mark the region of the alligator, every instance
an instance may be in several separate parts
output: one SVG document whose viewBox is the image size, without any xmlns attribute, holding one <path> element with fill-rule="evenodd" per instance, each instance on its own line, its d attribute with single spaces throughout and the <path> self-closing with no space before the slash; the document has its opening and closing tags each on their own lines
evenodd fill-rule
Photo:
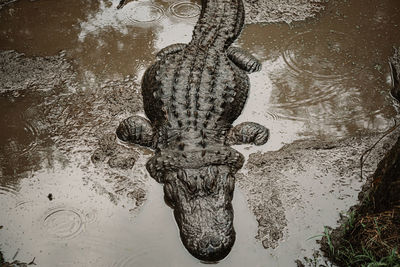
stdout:
<svg viewBox="0 0 400 267">
<path fill-rule="evenodd" d="M 232 124 L 241 113 L 247 98 L 250 85 L 247 73 L 260 70 L 261 65 L 257 59 L 246 51 L 230 45 L 238 38 L 244 23 L 244 9 L 242 0 L 202 0 L 201 13 L 193 32 L 191 41 L 187 44 L 174 44 L 166 47 L 157 54 L 158 59 L 145 72 L 142 79 L 142 94 L 146 118 L 139 116 L 132 116 L 121 122 L 116 131 L 118 138 L 124 141 L 155 149 L 155 155 L 148 160 L 146 167 L 150 175 L 157 181 L 163 184 L 165 202 L 173 209 L 183 244 L 193 256 L 203 261 L 214 262 L 221 260 L 228 255 L 235 241 L 232 201 L 235 182 L 235 173 L 243 166 L 244 156 L 230 146 L 237 144 L 249 144 L 262 145 L 266 143 L 269 137 L 269 130 L 263 126 L 253 122 L 243 122 L 234 127 Z"/>
</svg>

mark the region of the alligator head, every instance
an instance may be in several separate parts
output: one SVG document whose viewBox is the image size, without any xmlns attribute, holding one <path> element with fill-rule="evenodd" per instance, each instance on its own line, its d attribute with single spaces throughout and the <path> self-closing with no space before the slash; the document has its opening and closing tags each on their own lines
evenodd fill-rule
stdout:
<svg viewBox="0 0 400 267">
<path fill-rule="evenodd" d="M 226 146 L 223 151 L 212 150 L 191 152 L 184 155 L 174 152 L 158 154 L 148 161 L 147 168 L 154 179 L 164 184 L 165 201 L 174 209 L 174 215 L 179 228 L 182 241 L 189 252 L 198 259 L 206 261 L 218 261 L 228 255 L 235 241 L 235 233 L 233 225 L 233 214 L 232 201 L 235 182 L 234 175 L 243 163 L 243 156 L 238 152 Z"/>
</svg>

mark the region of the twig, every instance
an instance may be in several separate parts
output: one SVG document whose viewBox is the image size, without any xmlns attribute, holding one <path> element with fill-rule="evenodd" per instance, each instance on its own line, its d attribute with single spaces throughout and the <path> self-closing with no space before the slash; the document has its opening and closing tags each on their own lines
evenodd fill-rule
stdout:
<svg viewBox="0 0 400 267">
<path fill-rule="evenodd" d="M 360 175 L 361 181 L 363 178 L 363 166 L 366 160 L 370 154 L 371 152 L 381 140 L 398 128 L 399 128 L 400 124 L 397 124 L 396 118 L 395 121 L 395 125 L 381 136 L 372 146 L 362 153 L 360 160 Z"/>
</svg>

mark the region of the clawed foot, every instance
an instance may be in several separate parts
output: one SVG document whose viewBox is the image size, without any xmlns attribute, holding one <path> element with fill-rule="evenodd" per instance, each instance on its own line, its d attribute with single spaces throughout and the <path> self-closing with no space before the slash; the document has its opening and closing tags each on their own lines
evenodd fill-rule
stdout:
<svg viewBox="0 0 400 267">
<path fill-rule="evenodd" d="M 120 123 L 118 127 L 116 132 L 117 136 L 120 140 L 148 147 L 153 147 L 154 143 L 153 139 L 154 135 L 153 129 L 149 121 L 143 117 L 137 116 L 131 116 Z"/>
<path fill-rule="evenodd" d="M 91 157 L 91 162 L 97 165 L 107 162 L 110 167 L 120 169 L 126 170 L 131 169 L 134 165 L 137 159 L 137 155 L 130 153 L 127 155 L 121 151 L 120 146 L 117 145 L 115 134 L 107 134 L 99 140 L 99 146 L 93 153 Z"/>
<path fill-rule="evenodd" d="M 261 70 L 261 63 L 252 55 L 246 51 L 240 48 L 236 47 L 230 47 L 227 51 L 227 55 L 229 59 L 233 62 L 241 69 L 249 73 L 255 72 Z"/>
<path fill-rule="evenodd" d="M 250 144 L 261 145 L 265 144 L 268 140 L 269 136 L 269 130 L 265 127 L 257 123 L 251 122 L 244 122 L 234 127 L 230 130 L 228 134 L 226 143 L 229 145 Z"/>
</svg>

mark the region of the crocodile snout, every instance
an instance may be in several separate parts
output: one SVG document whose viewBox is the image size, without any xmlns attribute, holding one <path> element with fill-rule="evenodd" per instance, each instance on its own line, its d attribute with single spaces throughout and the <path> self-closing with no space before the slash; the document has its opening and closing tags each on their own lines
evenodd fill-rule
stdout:
<svg viewBox="0 0 400 267">
<path fill-rule="evenodd" d="M 201 260 L 208 261 L 217 261 L 221 260 L 226 257 L 229 253 L 231 249 L 234 242 L 235 237 L 236 236 L 232 235 L 227 237 L 213 236 L 206 236 L 199 240 L 198 246 L 198 250 L 193 250 L 189 247 L 187 247 L 191 254 L 197 258 Z"/>
</svg>

